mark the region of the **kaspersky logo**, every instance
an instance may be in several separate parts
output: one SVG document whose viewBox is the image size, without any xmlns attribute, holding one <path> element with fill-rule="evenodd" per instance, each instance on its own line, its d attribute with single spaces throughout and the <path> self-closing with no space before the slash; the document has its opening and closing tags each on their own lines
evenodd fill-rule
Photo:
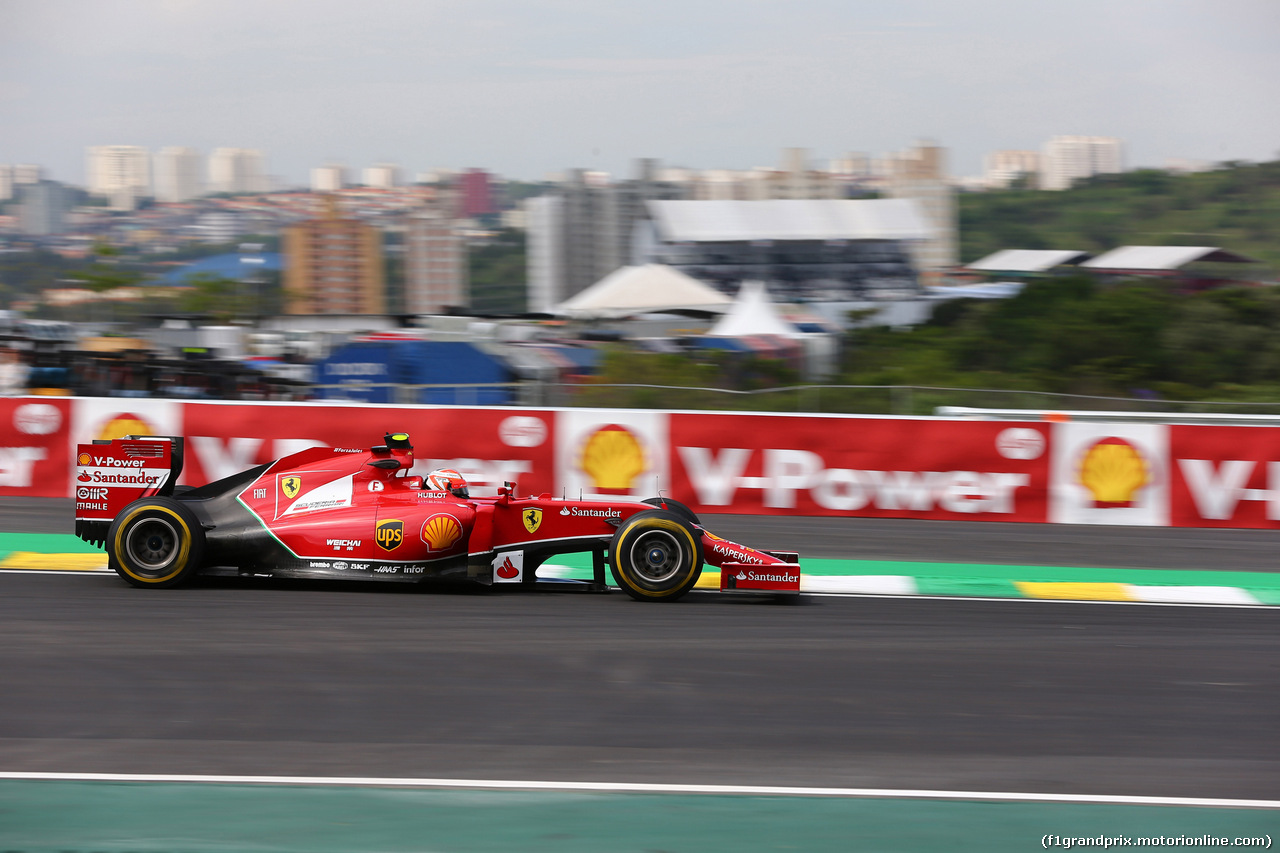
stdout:
<svg viewBox="0 0 1280 853">
<path fill-rule="evenodd" d="M 404 521 L 394 519 L 381 522 L 377 525 L 375 532 L 375 540 L 382 549 L 392 551 L 398 548 L 403 542 Z"/>
<path fill-rule="evenodd" d="M 1152 483 L 1151 467 L 1138 448 L 1123 438 L 1113 436 L 1099 439 L 1081 455 L 1077 470 L 1078 481 L 1092 494 L 1094 508 L 1123 508 L 1133 506 L 1138 491 Z"/>
<path fill-rule="evenodd" d="M 591 478 L 596 488 L 601 492 L 621 494 L 630 492 L 635 478 L 647 469 L 648 463 L 641 441 L 630 430 L 620 424 L 609 424 L 597 430 L 583 443 L 578 467 Z"/>
</svg>

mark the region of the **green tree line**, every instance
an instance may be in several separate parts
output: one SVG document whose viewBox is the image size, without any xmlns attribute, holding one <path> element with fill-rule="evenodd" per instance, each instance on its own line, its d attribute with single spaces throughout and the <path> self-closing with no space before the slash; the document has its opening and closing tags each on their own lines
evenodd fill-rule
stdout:
<svg viewBox="0 0 1280 853">
<path fill-rule="evenodd" d="M 1071 249 L 1096 253 L 1125 245 L 1170 245 L 1217 246 L 1258 259 L 1268 266 L 1271 274 L 1280 268 L 1280 161 L 1261 163 L 1225 163 L 1210 171 L 1182 174 L 1149 169 L 1092 177 L 1063 192 L 1026 189 L 962 194 L 959 199 L 959 228 L 961 261 L 966 263 L 1002 249 Z"/>
</svg>

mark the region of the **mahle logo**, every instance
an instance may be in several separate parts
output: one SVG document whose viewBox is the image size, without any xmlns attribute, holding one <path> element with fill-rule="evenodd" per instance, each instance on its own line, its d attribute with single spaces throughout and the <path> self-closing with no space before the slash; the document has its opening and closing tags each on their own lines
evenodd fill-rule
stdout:
<svg viewBox="0 0 1280 853">
<path fill-rule="evenodd" d="M 376 528 L 376 540 L 378 545 L 385 550 L 391 551 L 399 547 L 403 541 L 404 522 L 400 520 L 388 520 L 379 523 Z"/>
<path fill-rule="evenodd" d="M 301 478 L 298 476 L 287 476 L 280 481 L 281 489 L 286 498 L 291 499 L 295 498 L 299 493 L 301 485 Z"/>
</svg>

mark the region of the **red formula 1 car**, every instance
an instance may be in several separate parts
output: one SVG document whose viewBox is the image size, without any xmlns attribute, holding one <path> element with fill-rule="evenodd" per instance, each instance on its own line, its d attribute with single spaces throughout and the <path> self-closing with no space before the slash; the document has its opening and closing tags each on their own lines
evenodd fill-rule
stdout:
<svg viewBox="0 0 1280 853">
<path fill-rule="evenodd" d="M 414 462 L 409 436 L 399 432 L 368 450 L 312 448 L 194 489 L 174 486 L 182 469 L 182 438 L 137 436 L 79 445 L 76 478 L 76 534 L 106 550 L 112 569 L 138 587 L 172 587 L 199 575 L 212 575 L 396 580 L 465 579 L 484 584 L 540 585 L 537 570 L 554 554 L 592 552 L 594 579 L 577 583 L 604 590 L 606 561 L 618 586 L 639 601 L 673 601 L 694 587 L 706 562 L 721 569 L 720 590 L 798 594 L 801 576 L 796 553 L 758 550 L 715 537 L 684 504 L 664 498 L 557 499 L 548 494 L 518 497 L 509 483 L 494 497 L 472 497 L 456 472 L 437 472 L 427 478 L 407 475 Z"/>
</svg>

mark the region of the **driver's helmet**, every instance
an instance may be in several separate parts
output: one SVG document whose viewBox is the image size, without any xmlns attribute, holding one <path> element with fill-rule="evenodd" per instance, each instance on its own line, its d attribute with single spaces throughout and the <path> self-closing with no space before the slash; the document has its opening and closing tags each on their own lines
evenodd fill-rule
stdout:
<svg viewBox="0 0 1280 853">
<path fill-rule="evenodd" d="M 427 489 L 434 491 L 444 491 L 449 492 L 458 497 L 469 498 L 468 486 L 467 482 L 457 470 L 444 468 L 433 471 L 426 477 L 425 484 Z"/>
</svg>

